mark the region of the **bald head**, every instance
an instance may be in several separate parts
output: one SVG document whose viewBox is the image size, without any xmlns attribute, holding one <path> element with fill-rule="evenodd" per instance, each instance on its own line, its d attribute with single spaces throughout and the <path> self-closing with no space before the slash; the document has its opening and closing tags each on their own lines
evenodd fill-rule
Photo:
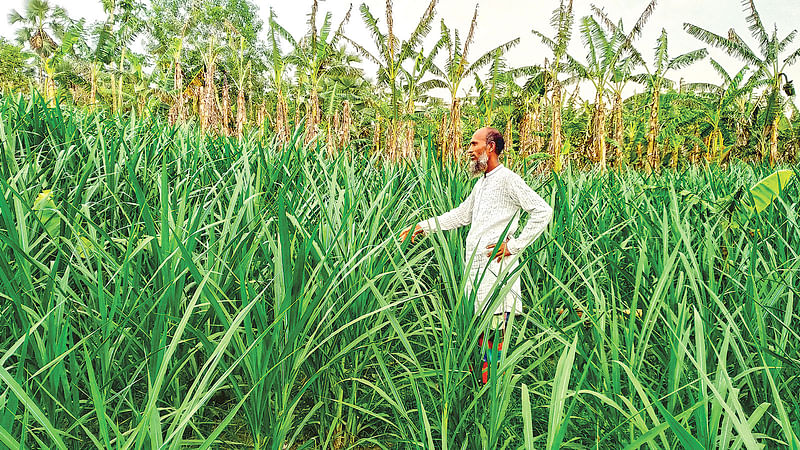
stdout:
<svg viewBox="0 0 800 450">
<path fill-rule="evenodd" d="M 495 149 L 494 150 L 497 156 L 501 155 L 504 148 L 504 139 L 501 133 L 497 129 L 490 127 L 485 127 L 478 130 L 479 133 L 481 133 L 481 137 L 485 140 L 487 147 Z"/>
</svg>

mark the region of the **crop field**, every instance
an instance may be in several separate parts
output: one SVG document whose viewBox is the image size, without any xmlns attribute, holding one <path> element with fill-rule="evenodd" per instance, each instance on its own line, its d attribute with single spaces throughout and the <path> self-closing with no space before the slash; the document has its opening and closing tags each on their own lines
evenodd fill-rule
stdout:
<svg viewBox="0 0 800 450">
<path fill-rule="evenodd" d="M 0 107 L 0 155 L 2 162 L 0 209 L 0 446 L 11 448 L 387 448 L 800 448 L 799 308 L 800 230 L 797 217 L 800 183 L 790 181 L 771 204 L 752 212 L 751 187 L 776 170 L 760 165 L 700 166 L 648 175 L 635 171 L 536 173 L 508 161 L 556 211 L 546 233 L 521 255 L 521 271 L 507 275 L 522 278 L 524 313 L 513 317 L 502 355 L 484 386 L 471 368 L 479 359 L 478 336 L 490 319 L 475 314 L 463 288 L 463 231 L 439 232 L 411 243 L 397 240 L 400 229 L 460 203 L 473 184 L 460 162 L 443 163 L 428 150 L 418 159 L 395 164 L 347 150 L 331 157 L 296 134 L 285 144 L 257 137 L 215 137 L 182 125 L 47 106 L 44 101 L 7 96 Z M 784 180 L 797 175 L 797 166 L 784 168 Z"/>
</svg>

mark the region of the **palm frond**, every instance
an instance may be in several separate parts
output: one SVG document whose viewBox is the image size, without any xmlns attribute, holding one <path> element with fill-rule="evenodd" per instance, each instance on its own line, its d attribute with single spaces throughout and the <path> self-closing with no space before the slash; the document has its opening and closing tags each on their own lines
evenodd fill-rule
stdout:
<svg viewBox="0 0 800 450">
<path fill-rule="evenodd" d="M 520 42 L 520 38 L 516 38 L 498 46 L 483 55 L 474 61 L 464 73 L 464 76 L 474 73 L 486 64 L 490 62 L 495 58 L 495 53 L 501 56 Z"/>
<path fill-rule="evenodd" d="M 572 26 L 574 22 L 574 16 L 572 11 L 573 1 L 569 0 L 567 6 L 565 7 L 563 1 L 558 11 L 558 19 L 556 39 L 557 44 L 556 53 L 562 56 L 566 51 L 567 47 L 571 38 L 572 30 Z"/>
<path fill-rule="evenodd" d="M 460 79 L 468 73 L 468 70 L 465 71 L 465 65 L 467 62 L 468 53 L 470 45 L 474 37 L 475 30 L 477 26 L 478 5 L 476 4 L 472 20 L 471 21 L 469 30 L 463 48 L 458 59 L 458 64 L 455 68 L 455 71 L 450 71 L 452 78 Z M 458 49 L 459 47 L 459 43 L 458 45 L 459 37 L 457 29 L 455 35 L 455 44 Z"/>
<path fill-rule="evenodd" d="M 705 49 L 699 49 L 697 50 L 691 51 L 678 56 L 670 60 L 668 66 L 669 69 L 681 69 L 686 67 L 694 63 L 703 59 L 708 55 L 708 51 Z"/>
<path fill-rule="evenodd" d="M 353 5 L 351 2 L 345 15 L 339 25 L 330 42 L 330 46 L 335 46 L 343 35 L 345 26 L 349 21 L 351 17 Z"/>
<path fill-rule="evenodd" d="M 793 30 L 779 42 L 777 43 L 776 48 L 777 52 L 780 53 L 782 52 L 793 42 L 797 35 L 797 30 Z"/>
<path fill-rule="evenodd" d="M 723 85 L 727 85 L 731 83 L 731 78 L 730 74 L 726 71 L 722 65 L 713 58 L 710 58 L 709 62 L 712 67 L 723 80 Z"/>
<path fill-rule="evenodd" d="M 435 10 L 438 0 L 431 0 L 428 6 L 416 26 L 414 30 L 406 42 L 410 48 L 415 49 L 426 36 L 427 36 L 431 29 L 431 24 L 435 16 Z"/>
<path fill-rule="evenodd" d="M 759 14 L 755 7 L 754 0 L 742 0 L 742 4 L 747 14 L 746 18 L 749 25 L 748 27 L 751 32 L 751 35 L 755 38 L 759 45 L 762 54 L 766 54 L 770 40 Z"/>
<path fill-rule="evenodd" d="M 361 45 L 357 43 L 348 37 L 346 36 L 341 37 L 350 44 L 355 49 L 357 53 L 361 55 L 365 58 L 378 66 L 383 67 L 384 63 Z"/>
<path fill-rule="evenodd" d="M 749 47 L 740 42 L 726 38 L 707 30 L 692 24 L 684 23 L 683 27 L 686 32 L 703 42 L 723 50 L 743 60 L 746 64 L 755 65 L 760 65 L 761 61 Z"/>
<path fill-rule="evenodd" d="M 596 38 L 592 24 L 596 25 L 597 24 L 591 16 L 586 16 L 582 18 L 580 30 L 581 32 L 581 41 L 588 52 L 586 60 L 589 66 L 598 66 L 599 64 L 596 45 L 595 44 Z"/>
<path fill-rule="evenodd" d="M 418 90 L 423 93 L 428 91 L 432 89 L 448 89 L 448 84 L 442 80 L 438 79 L 431 79 L 418 83 Z"/>
<path fill-rule="evenodd" d="M 653 78 L 650 74 L 646 74 L 645 73 L 641 74 L 635 74 L 630 76 L 630 80 L 636 83 L 641 84 L 647 86 L 649 86 L 653 84 Z"/>
<path fill-rule="evenodd" d="M 630 42 L 634 40 L 640 36 L 643 30 L 645 25 L 648 21 L 652 15 L 655 9 L 658 0 L 651 0 L 649 4 L 645 8 L 634 26 L 631 30 L 627 37 L 627 41 Z"/>
<path fill-rule="evenodd" d="M 693 83 L 687 83 L 683 86 L 688 90 L 694 92 L 706 92 L 715 94 L 720 95 L 723 91 L 721 87 L 712 83 L 700 82 Z"/>
<path fill-rule="evenodd" d="M 788 65 L 789 66 L 794 65 L 800 55 L 800 48 L 798 48 L 787 57 L 784 60 L 784 65 Z"/>
<path fill-rule="evenodd" d="M 385 55 L 388 54 L 388 49 L 386 45 L 386 37 L 380 30 L 378 26 L 378 21 L 372 14 L 366 4 L 362 3 L 360 7 L 363 22 L 372 36 L 378 50 L 381 55 Z M 357 48 L 358 51 L 365 57 L 378 60 L 368 52 L 365 54 Z M 355 43 L 350 38 L 346 37 L 345 38 L 348 42 Z M 359 45 L 362 49 L 364 48 Z"/>
<path fill-rule="evenodd" d="M 666 31 L 663 27 L 661 34 L 657 40 L 657 44 L 655 50 L 655 73 L 662 76 L 669 63 L 668 58 L 668 36 Z"/>
<path fill-rule="evenodd" d="M 274 33 L 273 32 L 291 44 L 293 48 L 298 46 L 297 42 L 293 36 L 281 25 L 277 21 L 277 17 L 271 9 L 269 23 L 270 29 L 270 33 Z M 272 43 L 273 45 L 277 44 L 277 38 Z"/>
<path fill-rule="evenodd" d="M 618 28 L 616 24 L 614 23 L 603 9 L 598 7 L 592 3 L 590 7 L 592 12 L 600 21 L 604 26 L 613 32 L 616 32 Z"/>
</svg>

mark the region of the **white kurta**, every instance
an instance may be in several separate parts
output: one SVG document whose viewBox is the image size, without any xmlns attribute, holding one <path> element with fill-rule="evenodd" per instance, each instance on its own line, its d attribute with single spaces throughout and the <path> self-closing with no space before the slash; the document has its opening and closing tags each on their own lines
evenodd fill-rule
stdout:
<svg viewBox="0 0 800 450">
<path fill-rule="evenodd" d="M 515 258 L 507 257 L 504 261 L 498 263 L 495 259 L 489 260 L 487 246 L 496 244 L 508 225 L 506 248 L 513 255 L 519 253 L 543 233 L 552 217 L 553 211 L 549 204 L 526 184 L 522 178 L 511 170 L 501 165 L 479 178 L 466 200 L 454 209 L 437 217 L 423 221 L 418 224 L 426 234 L 435 230 L 448 230 L 471 224 L 466 243 L 465 263 L 473 262 L 467 269 L 469 278 L 466 284 L 466 295 L 471 295 L 473 288 L 477 287 L 475 302 L 475 313 L 482 314 L 488 311 L 490 296 L 493 288 L 498 291 L 504 287 L 496 281 L 500 275 L 512 273 L 518 264 Z M 510 290 L 493 310 L 494 315 L 506 312 L 522 313 L 520 280 L 517 275 Z M 522 232 L 515 239 L 521 209 L 531 216 Z"/>
</svg>

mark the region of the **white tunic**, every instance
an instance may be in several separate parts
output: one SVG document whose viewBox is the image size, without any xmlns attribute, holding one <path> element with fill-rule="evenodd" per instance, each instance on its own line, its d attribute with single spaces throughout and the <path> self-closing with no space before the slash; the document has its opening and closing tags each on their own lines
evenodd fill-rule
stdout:
<svg viewBox="0 0 800 450">
<path fill-rule="evenodd" d="M 549 204 L 526 184 L 521 177 L 501 164 L 488 173 L 480 177 L 466 200 L 454 209 L 437 217 L 423 221 L 418 224 L 426 234 L 435 230 L 448 230 L 471 224 L 466 243 L 465 265 L 472 259 L 472 264 L 466 269 L 469 276 L 466 285 L 466 295 L 470 295 L 476 285 L 475 312 L 479 314 L 488 312 L 490 296 L 494 289 L 498 292 L 504 287 L 497 281 L 499 276 L 501 281 L 517 267 L 517 258 L 508 257 L 498 264 L 495 259 L 489 260 L 487 246 L 496 244 L 508 226 L 506 247 L 512 255 L 519 253 L 543 233 L 552 217 L 553 211 Z M 509 291 L 493 310 L 494 315 L 507 312 L 522 313 L 520 280 L 517 274 Z M 528 222 L 520 234 L 514 238 L 518 226 L 520 208 L 529 214 Z"/>
</svg>

